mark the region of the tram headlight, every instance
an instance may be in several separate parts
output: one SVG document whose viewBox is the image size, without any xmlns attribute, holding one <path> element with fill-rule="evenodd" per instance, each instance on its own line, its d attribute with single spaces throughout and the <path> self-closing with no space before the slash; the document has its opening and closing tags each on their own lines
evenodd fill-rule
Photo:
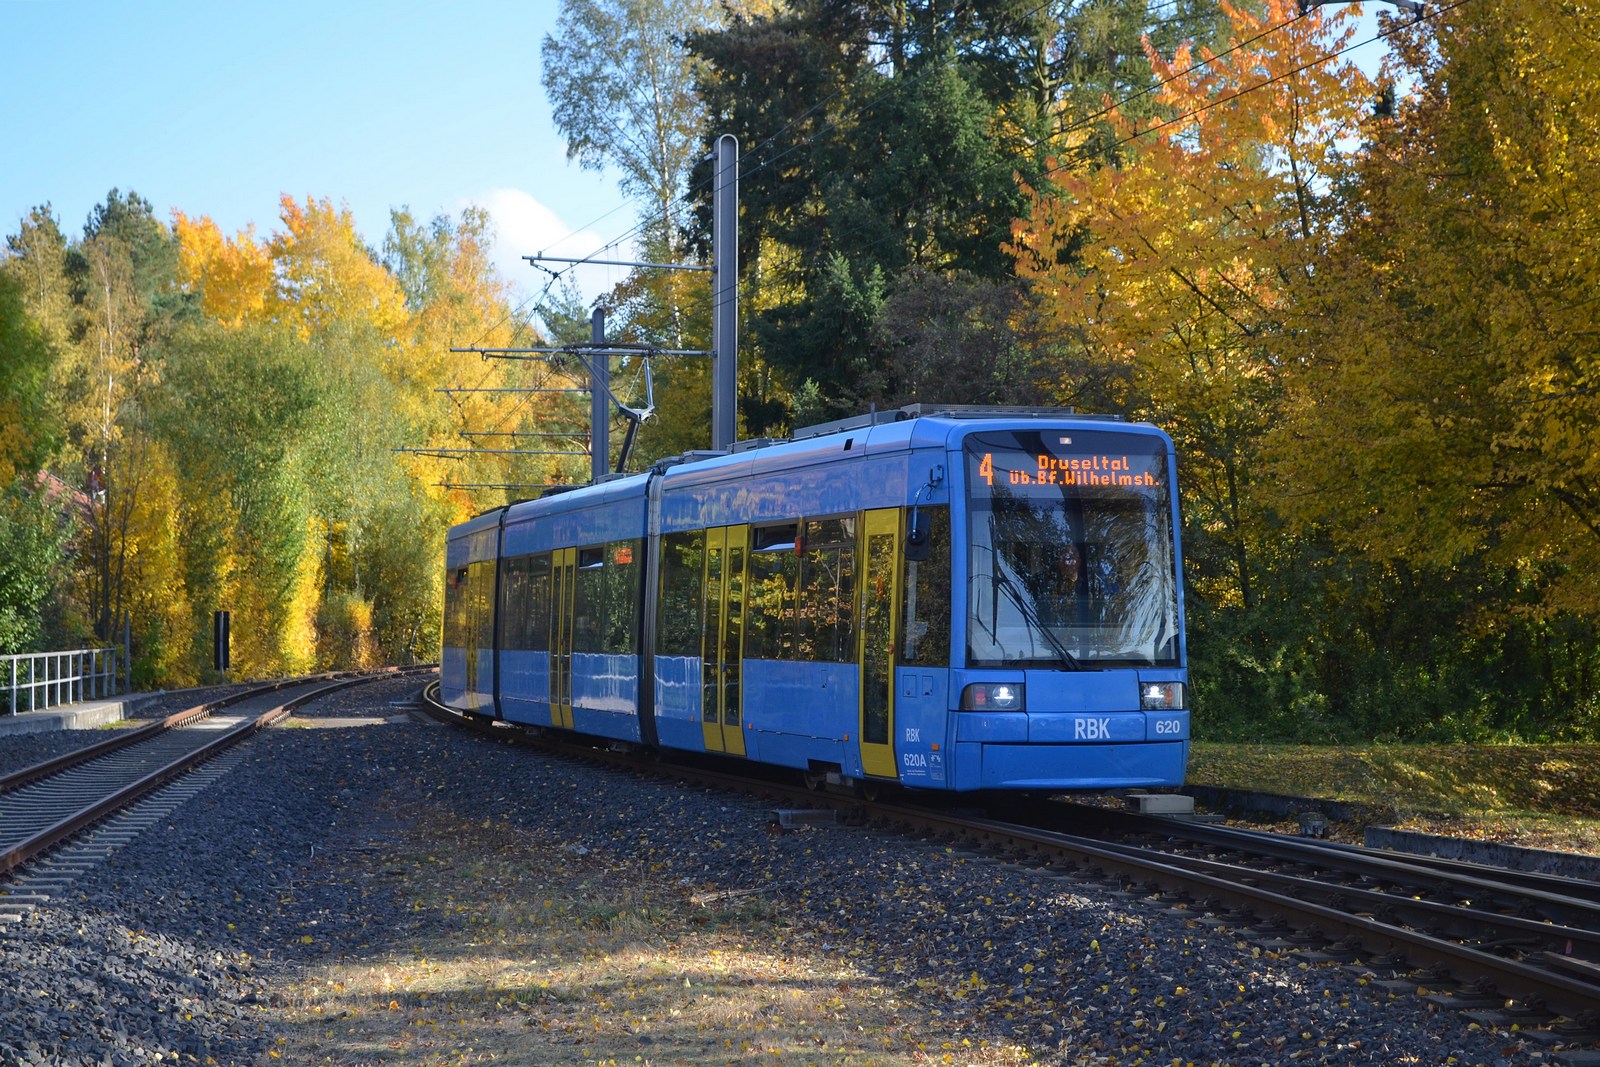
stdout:
<svg viewBox="0 0 1600 1067">
<path fill-rule="evenodd" d="M 1140 684 L 1140 704 L 1142 710 L 1176 710 L 1184 708 L 1186 695 L 1184 683 L 1179 682 L 1149 682 Z"/>
<path fill-rule="evenodd" d="M 960 708 L 967 711 L 1019 711 L 1024 709 L 1024 686 L 1020 683 L 974 683 L 965 687 L 962 692 Z"/>
</svg>

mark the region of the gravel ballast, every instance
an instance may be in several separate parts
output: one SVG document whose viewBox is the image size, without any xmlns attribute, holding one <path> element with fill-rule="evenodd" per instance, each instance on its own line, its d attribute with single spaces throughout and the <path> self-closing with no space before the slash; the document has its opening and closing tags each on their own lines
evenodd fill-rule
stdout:
<svg viewBox="0 0 1600 1067">
<path fill-rule="evenodd" d="M 757 890 L 783 921 L 775 930 L 786 951 L 845 954 L 938 1017 L 940 1028 L 1024 1044 L 1043 1063 L 1348 1064 L 1528 1064 L 1552 1062 L 1536 1045 L 1480 1028 L 1411 994 L 1391 994 L 1340 968 L 1310 966 L 1252 948 L 1230 931 L 1207 928 L 1154 902 L 874 830 L 822 827 L 772 834 L 770 809 L 757 802 L 570 763 L 405 718 L 395 704 L 420 688 L 416 679 L 395 679 L 333 697 L 299 714 L 301 718 L 367 717 L 382 723 L 334 729 L 280 728 L 258 737 L 233 772 L 158 827 L 112 856 L 21 923 L 0 931 L 0 1062 L 31 1064 L 270 1063 L 280 1024 L 270 994 L 308 965 L 375 952 L 427 929 L 448 929 L 448 918 L 410 909 L 403 881 L 372 876 L 373 861 L 403 843 L 409 813 L 439 809 L 463 821 L 494 820 L 509 827 L 534 855 L 582 852 L 690 893 Z"/>
</svg>

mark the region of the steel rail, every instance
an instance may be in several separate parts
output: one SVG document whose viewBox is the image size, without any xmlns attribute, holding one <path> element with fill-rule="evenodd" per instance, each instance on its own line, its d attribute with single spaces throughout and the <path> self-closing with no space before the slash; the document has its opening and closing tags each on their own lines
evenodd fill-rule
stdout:
<svg viewBox="0 0 1600 1067">
<path fill-rule="evenodd" d="M 1500 868 L 1472 861 L 1425 854 L 1412 854 L 1335 841 L 1319 841 L 1319 845 L 1329 851 L 1402 856 L 1413 865 L 1430 867 L 1449 873 L 1491 875 L 1497 880 L 1518 886 L 1539 889 L 1565 896 L 1592 901 L 1600 906 L 1600 883 L 1582 878 L 1543 872 Z M 1234 833 L 1249 835 L 1262 832 L 1235 827 L 1227 827 Z"/>
<path fill-rule="evenodd" d="M 1201 823 L 1182 822 L 1102 809 L 1088 809 L 1101 824 L 1140 833 L 1217 846 L 1256 856 L 1331 868 L 1339 873 L 1363 876 L 1431 891 L 1483 895 L 1506 906 L 1537 905 L 1549 920 L 1570 925 L 1580 923 L 1600 930 L 1600 905 L 1592 898 L 1593 884 L 1549 875 L 1517 880 L 1514 872 L 1472 864 L 1439 865 L 1415 862 L 1413 857 L 1310 840 Z M 1492 916 L 1494 912 L 1479 908 L 1477 913 Z"/>
<path fill-rule="evenodd" d="M 1573 964 L 1594 966 L 1592 961 L 1600 958 L 1600 929 L 1566 926 L 1514 915 L 1487 916 L 1460 906 L 1361 887 L 1342 885 L 1294 874 L 1246 868 L 1216 860 L 1179 854 L 1157 853 L 1168 856 L 1174 865 L 1232 880 L 1247 878 L 1255 882 L 1272 884 L 1280 892 L 1301 899 L 1323 897 L 1329 905 L 1351 910 L 1345 904 L 1366 904 L 1372 913 L 1387 916 L 1415 915 L 1451 928 L 1451 934 L 1482 942 L 1486 935 L 1510 934 L 1535 939 Z M 1102 847 L 1130 854 L 1151 854 L 1148 849 L 1122 843 L 1095 842 Z M 1583 945 L 1590 955 L 1573 956 L 1571 947 Z"/>
<path fill-rule="evenodd" d="M 1559 908 L 1573 907 L 1600 919 L 1600 882 L 1526 870 L 1514 870 L 1439 856 L 1424 856 L 1332 841 L 1310 840 L 1209 822 L 1180 822 L 1158 816 L 1071 805 L 1095 821 L 1137 833 L 1150 833 L 1255 853 L 1269 853 L 1282 859 L 1305 857 L 1322 865 L 1332 853 L 1349 857 L 1353 865 L 1371 864 L 1372 871 L 1395 870 L 1385 864 L 1404 864 L 1414 870 L 1426 869 L 1445 877 L 1449 884 L 1480 885 L 1486 881 L 1516 893 L 1518 903 L 1529 896 Z"/>
<path fill-rule="evenodd" d="M 205 717 L 215 709 L 290 687 L 328 679 L 328 683 L 229 728 L 208 742 L 57 821 L 0 854 L 0 874 L 8 873 L 40 856 L 59 843 L 117 811 L 229 747 L 278 722 L 296 708 L 341 689 L 412 671 L 390 671 L 374 674 L 318 676 L 258 686 L 244 692 L 179 713 L 153 725 L 165 729 L 174 719 L 189 723 Z M 77 766 L 86 761 L 79 758 L 66 766 Z M 144 735 L 149 738 L 162 730 L 154 730 Z"/>
<path fill-rule="evenodd" d="M 177 712 L 142 726 L 122 732 L 108 739 L 40 762 L 0 777 L 0 794 L 7 793 L 65 770 L 148 740 L 161 733 L 186 726 L 209 716 L 219 709 L 289 687 L 350 676 L 350 672 L 333 672 L 255 685 L 246 690 Z"/>
<path fill-rule="evenodd" d="M 1281 918 L 1292 924 L 1336 933 L 1332 940 L 1348 940 L 1380 954 L 1403 957 L 1413 965 L 1442 967 L 1455 976 L 1467 975 L 1487 982 L 1510 999 L 1538 998 L 1545 1006 L 1572 1017 L 1600 1012 L 1600 984 L 1492 955 L 1487 952 L 1378 920 L 1179 866 L 1169 857 L 1133 846 L 1115 847 L 1056 831 L 1040 830 L 985 819 L 949 817 L 921 810 L 880 806 L 884 815 L 960 833 L 982 833 L 1011 845 L 1061 853 L 1136 879 L 1149 880 L 1164 889 L 1192 893 L 1198 891 L 1237 908 Z M 1262 873 L 1243 869 L 1239 876 L 1257 877 Z"/>
</svg>

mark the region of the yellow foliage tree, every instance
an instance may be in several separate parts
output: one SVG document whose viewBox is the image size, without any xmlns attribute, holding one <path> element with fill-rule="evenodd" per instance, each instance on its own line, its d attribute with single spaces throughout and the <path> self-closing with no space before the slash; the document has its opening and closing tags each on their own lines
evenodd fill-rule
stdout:
<svg viewBox="0 0 1600 1067">
<path fill-rule="evenodd" d="M 1063 402 L 1108 404 L 1158 423 L 1173 434 L 1181 454 L 1190 517 L 1214 544 L 1206 553 L 1215 565 L 1196 572 L 1213 602 L 1252 603 L 1252 556 L 1261 551 L 1263 503 L 1258 497 L 1259 446 L 1277 404 L 1283 340 L 1293 327 L 1296 291 L 1330 236 L 1322 195 L 1344 164 L 1341 144 L 1354 135 L 1372 84 L 1352 64 L 1315 62 L 1337 51 L 1351 36 L 1346 15 L 1297 14 L 1293 0 L 1271 0 L 1261 10 L 1222 5 L 1233 25 L 1233 45 L 1218 53 L 1185 47 L 1169 58 L 1147 51 L 1157 78 L 1160 118 L 1140 123 L 1109 103 L 1107 115 L 1124 161 L 1105 167 L 1057 160 L 1052 185 L 1030 190 L 1030 212 L 1014 224 L 1012 251 L 1020 274 L 1033 282 L 1043 326 L 1057 336 L 1065 370 L 1056 387 Z"/>
<path fill-rule="evenodd" d="M 237 413 L 228 432 L 206 436 L 191 425 L 183 431 L 192 447 L 222 452 L 190 489 L 197 494 L 230 492 L 247 517 L 224 535 L 237 565 L 227 577 L 227 603 L 236 610 L 237 668 L 254 672 L 306 669 L 335 655 L 365 661 L 379 653 L 401 659 L 412 654 L 427 623 L 416 601 L 423 594 L 438 614 L 437 551 L 412 551 L 390 543 L 426 530 L 436 549 L 446 525 L 518 493 L 444 488 L 449 485 L 536 482 L 551 477 L 543 461 L 492 442 L 503 454 L 464 456 L 456 452 L 487 443 L 462 436 L 469 431 L 515 434 L 545 432 L 563 398 L 511 389 L 575 384 L 541 364 L 489 360 L 451 347 L 500 348 L 533 343 L 527 324 L 510 310 L 507 287 L 491 266 L 489 216 L 478 208 L 418 225 L 406 211 L 395 211 L 381 258 L 368 250 L 349 211 L 326 199 L 281 197 L 280 226 L 262 240 L 250 229 L 227 240 L 210 220 L 175 214 L 182 281 L 223 331 L 186 340 L 182 389 L 214 397 L 209 406 Z M 273 403 L 253 405 L 229 390 L 271 390 Z M 369 617 L 350 635 L 352 605 L 364 605 Z M 216 363 L 226 348 L 227 375 Z M 442 386 L 461 390 L 443 398 Z"/>
<path fill-rule="evenodd" d="M 1600 257 L 1593 253 L 1600 217 L 1594 194 L 1600 175 L 1600 14 L 1583 4 L 1523 5 L 1500 0 L 1476 0 L 1399 34 L 1398 63 L 1416 87 L 1374 139 L 1347 228 L 1318 271 L 1314 314 L 1305 321 L 1305 359 L 1295 367 L 1286 420 L 1278 432 L 1279 475 L 1303 483 L 1308 491 L 1287 502 L 1298 521 L 1324 525 L 1347 547 L 1381 558 L 1447 568 L 1471 556 L 1544 583 L 1538 609 L 1600 611 L 1600 450 L 1593 445 L 1600 428 L 1600 300 Z"/>
<path fill-rule="evenodd" d="M 171 686 L 192 685 L 201 679 L 195 668 L 195 631 L 191 623 L 194 612 L 184 568 L 184 537 L 182 496 L 179 473 L 166 446 L 152 441 L 140 458 L 144 482 L 127 530 L 128 586 L 128 612 L 134 628 L 134 641 L 140 652 L 138 686 L 160 685 Z"/>
<path fill-rule="evenodd" d="M 260 321 L 264 315 L 274 276 L 273 263 L 269 250 L 257 240 L 253 224 L 231 239 L 225 238 L 208 215 L 193 221 L 180 211 L 173 211 L 174 230 L 179 242 L 180 278 L 185 285 L 200 294 L 202 308 L 206 314 L 225 325 L 237 327 L 248 321 Z"/>
<path fill-rule="evenodd" d="M 280 198 L 280 218 L 284 228 L 272 237 L 268 245 L 274 269 L 275 286 L 266 303 L 266 312 L 279 322 L 295 323 L 303 340 L 322 334 L 337 325 L 369 324 L 386 341 L 399 341 L 404 335 L 409 321 L 404 298 L 392 275 L 368 253 L 358 234 L 349 208 L 335 208 L 329 199 L 308 198 L 303 205 L 287 195 Z"/>
</svg>

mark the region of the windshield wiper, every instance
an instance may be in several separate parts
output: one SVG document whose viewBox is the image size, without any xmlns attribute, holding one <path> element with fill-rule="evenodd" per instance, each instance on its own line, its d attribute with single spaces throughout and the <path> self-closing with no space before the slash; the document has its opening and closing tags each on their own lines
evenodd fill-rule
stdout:
<svg viewBox="0 0 1600 1067">
<path fill-rule="evenodd" d="M 1030 599 L 1026 598 L 1003 569 L 996 553 L 994 565 L 996 575 L 995 584 L 1006 592 L 1034 633 L 1043 637 L 1045 641 L 1057 655 L 1062 665 L 1071 670 L 1082 670 L 1082 664 L 1049 628 L 1043 625 L 1037 613 L 1037 609 Z"/>
</svg>

